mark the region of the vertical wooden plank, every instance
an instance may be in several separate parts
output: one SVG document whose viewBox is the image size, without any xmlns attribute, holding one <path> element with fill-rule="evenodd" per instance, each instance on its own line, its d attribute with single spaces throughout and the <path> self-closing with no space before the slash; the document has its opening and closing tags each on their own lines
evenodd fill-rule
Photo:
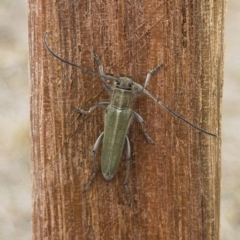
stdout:
<svg viewBox="0 0 240 240">
<path fill-rule="evenodd" d="M 88 1 L 59 1 L 29 0 L 29 30 L 31 93 L 31 122 L 33 193 L 33 239 L 189 239 L 219 239 L 220 165 L 221 127 L 221 106 L 223 71 L 223 33 L 225 1 L 176 1 L 114 1 L 110 0 Z M 92 173 L 91 150 L 96 139 L 103 130 L 103 114 L 100 108 L 88 116 L 79 115 L 74 111 L 74 107 L 88 109 L 99 101 L 109 99 L 99 78 L 91 76 L 58 61 L 45 51 L 42 41 L 43 33 L 49 31 L 47 42 L 53 50 L 64 59 L 93 70 L 98 71 L 97 67 L 93 60 L 92 51 L 97 52 L 103 63 L 105 72 L 114 76 L 129 75 L 138 83 L 143 84 L 147 73 L 160 63 L 164 63 L 164 68 L 152 78 L 147 89 L 173 110 L 200 127 L 218 134 L 218 139 L 200 133 L 171 116 L 145 95 L 140 97 L 134 102 L 134 108 L 145 120 L 149 134 L 155 142 L 154 146 L 149 145 L 145 139 L 138 124 L 133 121 L 129 134 L 132 150 L 132 161 L 129 185 L 132 201 L 131 206 L 127 205 L 124 194 L 125 158 L 123 157 L 118 173 L 111 182 L 105 182 L 100 172 L 88 192 L 84 193 L 83 190 Z"/>
</svg>

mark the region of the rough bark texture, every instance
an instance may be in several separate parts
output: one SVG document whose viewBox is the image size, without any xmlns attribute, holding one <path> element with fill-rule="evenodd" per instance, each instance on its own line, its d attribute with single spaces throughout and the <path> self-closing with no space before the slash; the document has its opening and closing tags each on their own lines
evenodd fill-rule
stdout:
<svg viewBox="0 0 240 240">
<path fill-rule="evenodd" d="M 221 106 L 223 71 L 223 30 L 225 6 L 225 0 L 191 0 L 155 1 L 149 0 L 117 1 L 109 0 L 89 1 L 71 0 L 59 1 L 29 0 L 29 34 L 30 56 L 31 94 L 32 174 L 33 178 L 33 239 L 144 239 L 177 239 L 219 239 L 221 114 Z M 84 73 L 56 60 L 44 49 L 42 38 L 45 31 L 49 31 L 48 43 L 57 54 L 71 62 L 98 71 L 92 55 L 92 50 L 98 53 L 103 63 L 105 72 L 116 76 L 129 74 L 136 81 L 143 85 L 147 72 L 159 64 L 164 62 L 164 68 L 152 78 L 148 90 L 165 103 L 170 108 L 200 127 L 218 134 L 218 138 L 211 137 L 195 130 L 171 116 L 145 95 L 135 100 L 135 110 L 144 118 L 150 135 L 155 142 L 155 146 L 148 144 L 141 131 L 140 125 L 134 121 L 129 132 L 132 151 L 132 161 L 129 185 L 132 201 L 131 206 L 127 205 L 124 191 L 125 163 L 123 158 L 116 176 L 111 182 L 106 182 L 99 173 L 88 192 L 82 192 L 92 173 L 91 149 L 97 137 L 103 130 L 103 114 L 100 108 L 88 116 L 79 115 L 74 111 L 74 107 L 80 107 L 86 110 L 101 100 L 107 100 L 108 96 L 99 78 Z"/>
</svg>

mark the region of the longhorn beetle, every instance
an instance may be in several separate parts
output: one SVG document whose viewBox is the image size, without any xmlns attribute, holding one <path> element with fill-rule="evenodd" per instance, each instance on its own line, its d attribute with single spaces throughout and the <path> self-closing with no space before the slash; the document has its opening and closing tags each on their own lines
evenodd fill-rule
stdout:
<svg viewBox="0 0 240 240">
<path fill-rule="evenodd" d="M 124 183 L 126 194 L 126 199 L 129 205 L 130 203 L 130 198 L 128 186 L 128 182 L 130 169 L 130 160 L 131 152 L 129 140 L 126 134 L 128 130 L 131 118 L 135 118 L 141 124 L 144 135 L 150 144 L 155 144 L 146 131 L 145 123 L 141 116 L 130 108 L 131 104 L 133 98 L 138 96 L 142 93 L 146 94 L 164 109 L 178 119 L 198 130 L 212 136 L 217 137 L 217 135 L 200 128 L 180 116 L 165 105 L 158 99 L 145 89 L 151 78 L 151 76 L 162 68 L 164 64 L 160 64 L 148 73 L 145 82 L 144 86 L 142 86 L 131 79 L 127 77 L 113 77 L 105 74 L 103 70 L 103 66 L 97 54 L 93 51 L 94 58 L 98 65 L 100 74 L 93 71 L 69 62 L 61 58 L 52 51 L 47 44 L 46 40 L 47 32 L 46 32 L 43 39 L 44 45 L 49 53 L 56 58 L 61 61 L 85 72 L 96 76 L 101 77 L 104 86 L 111 96 L 110 102 L 99 102 L 87 111 L 77 108 L 76 111 L 82 114 L 89 114 L 98 107 L 105 109 L 105 121 L 104 130 L 97 139 L 92 149 L 93 157 L 93 167 L 94 171 L 89 181 L 85 187 L 84 191 L 88 190 L 97 173 L 96 152 L 99 147 L 101 142 L 103 142 L 101 160 L 101 168 L 104 179 L 110 181 L 114 176 L 118 168 L 124 145 L 126 146 L 126 152 L 127 168 Z M 109 80 L 113 82 L 114 86 L 110 85 L 106 80 Z"/>
</svg>

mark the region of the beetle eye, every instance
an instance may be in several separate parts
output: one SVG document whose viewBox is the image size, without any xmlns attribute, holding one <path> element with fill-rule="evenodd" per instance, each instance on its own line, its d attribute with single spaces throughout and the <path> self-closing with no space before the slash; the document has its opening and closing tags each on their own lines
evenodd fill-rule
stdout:
<svg viewBox="0 0 240 240">
<path fill-rule="evenodd" d="M 117 85 L 120 85 L 120 81 L 121 82 L 118 78 L 116 81 Z"/>
<path fill-rule="evenodd" d="M 132 81 L 130 84 L 129 82 L 129 87 L 132 87 L 133 85 Z"/>
</svg>

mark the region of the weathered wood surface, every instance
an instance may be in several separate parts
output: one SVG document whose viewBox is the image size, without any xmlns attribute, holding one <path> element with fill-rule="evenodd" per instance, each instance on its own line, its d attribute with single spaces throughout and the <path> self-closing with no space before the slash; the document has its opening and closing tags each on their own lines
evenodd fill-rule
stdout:
<svg viewBox="0 0 240 240">
<path fill-rule="evenodd" d="M 32 163 L 33 185 L 33 239 L 152 239 L 219 239 L 221 113 L 221 106 L 223 71 L 223 30 L 225 6 L 225 0 L 209 1 L 134 1 L 57 1 L 29 0 L 29 36 L 30 54 Z M 92 50 L 96 51 L 102 60 L 105 72 L 116 76 L 123 75 L 131 76 L 136 82 L 144 84 L 147 72 L 160 63 L 164 63 L 164 68 L 151 79 L 148 90 L 165 103 L 170 108 L 200 127 L 218 134 L 218 138 L 208 136 L 193 129 L 171 116 L 145 95 L 135 100 L 134 109 L 144 118 L 150 135 L 155 142 L 155 146 L 148 144 L 142 133 L 140 124 L 133 122 L 129 134 L 132 150 L 132 161 L 129 185 L 132 201 L 130 208 L 126 202 L 123 183 L 125 175 L 124 156 L 119 169 L 112 182 L 106 182 L 99 173 L 87 193 L 82 192 L 92 173 L 91 149 L 97 137 L 103 130 L 103 111 L 99 109 L 87 116 L 80 116 L 74 111 L 74 107 L 80 107 L 87 110 L 99 101 L 107 100 L 108 96 L 99 78 L 86 74 L 56 60 L 44 49 L 42 38 L 45 31 L 49 31 L 48 42 L 54 52 L 70 62 L 98 71 L 97 66 L 93 59 Z"/>
</svg>

